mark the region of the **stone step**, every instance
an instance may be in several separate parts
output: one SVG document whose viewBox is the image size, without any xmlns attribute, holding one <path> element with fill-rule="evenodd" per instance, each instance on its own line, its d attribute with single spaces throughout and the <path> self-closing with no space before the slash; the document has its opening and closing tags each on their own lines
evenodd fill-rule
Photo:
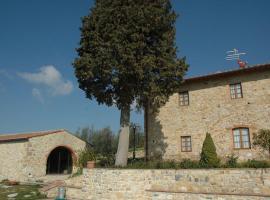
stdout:
<svg viewBox="0 0 270 200">
<path fill-rule="evenodd" d="M 41 189 L 40 187 L 40 192 L 44 193 L 54 188 L 59 187 L 65 185 L 65 182 L 60 180 L 56 180 L 58 181 L 52 181 L 54 182 L 46 183 Z"/>
<path fill-rule="evenodd" d="M 66 188 L 66 198 L 69 200 L 85 200 L 83 191 L 82 190 L 83 183 L 82 180 L 83 176 L 79 176 L 71 178 L 64 180 L 56 180 L 44 183 L 42 188 L 39 191 L 47 196 L 47 198 L 51 199 L 56 197 L 58 192 L 58 187 L 62 186 Z"/>
</svg>

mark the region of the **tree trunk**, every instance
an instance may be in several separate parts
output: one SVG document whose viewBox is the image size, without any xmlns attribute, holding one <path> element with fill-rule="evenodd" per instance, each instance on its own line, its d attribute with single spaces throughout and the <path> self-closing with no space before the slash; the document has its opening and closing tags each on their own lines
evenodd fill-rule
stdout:
<svg viewBox="0 0 270 200">
<path fill-rule="evenodd" d="M 145 161 L 147 161 L 149 157 L 148 152 L 149 151 L 148 148 L 148 108 L 149 110 L 148 105 L 149 107 L 148 102 L 148 100 L 146 104 L 145 102 L 144 109 L 144 124 L 145 140 L 145 145 L 144 143 L 145 149 Z"/>
<path fill-rule="evenodd" d="M 118 166 L 126 166 L 127 164 L 128 157 L 129 141 L 129 132 L 130 126 L 129 128 L 130 118 L 130 107 L 126 108 L 121 109 L 120 124 L 121 125 L 119 139 L 117 152 L 116 157 L 115 165 Z"/>
</svg>

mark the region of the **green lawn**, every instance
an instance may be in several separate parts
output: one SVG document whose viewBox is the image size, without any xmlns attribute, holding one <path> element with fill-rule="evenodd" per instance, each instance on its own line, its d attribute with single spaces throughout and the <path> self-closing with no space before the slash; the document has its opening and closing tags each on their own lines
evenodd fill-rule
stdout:
<svg viewBox="0 0 270 200">
<path fill-rule="evenodd" d="M 8 186 L 2 183 L 0 183 L 0 199 L 3 200 L 35 200 L 46 199 L 46 197 L 44 195 L 40 194 L 38 190 L 40 186 L 36 185 L 22 185 Z M 8 198 L 8 195 L 12 194 L 16 194 L 17 193 L 16 197 Z"/>
</svg>

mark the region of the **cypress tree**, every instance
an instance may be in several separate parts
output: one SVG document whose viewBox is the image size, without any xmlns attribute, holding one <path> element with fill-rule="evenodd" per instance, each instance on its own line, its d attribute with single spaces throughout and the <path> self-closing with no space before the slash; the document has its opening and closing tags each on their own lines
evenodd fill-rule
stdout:
<svg viewBox="0 0 270 200">
<path fill-rule="evenodd" d="M 79 49 L 77 49 L 78 55 L 73 64 L 80 88 L 85 92 L 87 98 L 97 100 L 98 103 L 110 106 L 115 105 L 121 110 L 120 123 L 121 127 L 118 148 L 116 158 L 116 165 L 123 166 L 127 164 L 129 134 L 130 112 L 130 105 L 136 101 L 138 108 L 147 108 L 150 102 L 158 105 L 159 104 L 166 101 L 170 95 L 174 93 L 182 82 L 182 78 L 187 68 L 184 58 L 178 58 L 176 54 L 177 50 L 175 43 L 175 21 L 177 16 L 171 6 L 170 0 L 96 0 L 94 6 L 88 15 L 82 18 L 81 37 Z"/>
<path fill-rule="evenodd" d="M 210 134 L 208 133 L 206 133 L 206 137 L 203 143 L 203 144 L 200 161 L 200 165 L 203 167 L 211 168 L 214 167 L 218 167 L 219 165 L 220 160 L 219 159 L 216 152 L 216 148 L 214 144 L 213 140 Z"/>
</svg>

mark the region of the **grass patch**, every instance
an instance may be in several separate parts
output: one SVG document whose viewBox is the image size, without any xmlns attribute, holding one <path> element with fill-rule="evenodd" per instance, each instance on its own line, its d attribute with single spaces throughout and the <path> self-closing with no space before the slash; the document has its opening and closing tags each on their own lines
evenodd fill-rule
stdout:
<svg viewBox="0 0 270 200">
<path fill-rule="evenodd" d="M 41 187 L 38 185 L 23 185 L 7 186 L 6 184 L 2 183 L 0 183 L 0 199 L 3 200 L 35 200 L 46 199 L 46 196 L 41 194 L 38 190 Z M 8 195 L 13 194 L 14 194 L 17 193 L 17 196 L 16 196 L 12 198 L 8 198 Z"/>
<path fill-rule="evenodd" d="M 144 150 L 144 147 L 136 147 L 136 151 L 135 152 Z M 133 152 L 134 151 L 133 147 L 131 148 L 129 148 L 129 152 Z"/>
</svg>

